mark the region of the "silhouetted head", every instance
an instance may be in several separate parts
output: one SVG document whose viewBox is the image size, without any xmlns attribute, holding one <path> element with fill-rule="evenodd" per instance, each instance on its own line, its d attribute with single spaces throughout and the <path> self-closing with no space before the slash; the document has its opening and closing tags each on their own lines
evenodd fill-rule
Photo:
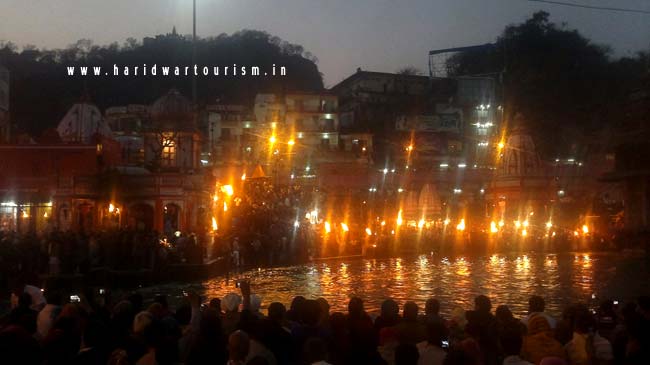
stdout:
<svg viewBox="0 0 650 365">
<path fill-rule="evenodd" d="M 268 318 L 274 321 L 279 322 L 283 320 L 286 313 L 286 309 L 284 305 L 278 302 L 274 302 L 269 305 L 268 310 Z"/>
<path fill-rule="evenodd" d="M 512 313 L 507 305 L 499 305 L 496 309 L 495 313 L 496 319 L 502 322 L 505 322 L 513 320 L 514 318 Z"/>
<path fill-rule="evenodd" d="M 362 315 L 364 311 L 364 305 L 362 299 L 361 299 L 357 297 L 352 297 L 349 302 L 348 307 L 348 312 L 350 316 L 354 316 L 354 317 Z"/>
<path fill-rule="evenodd" d="M 319 303 L 315 300 L 306 300 L 303 310 L 302 321 L 305 324 L 311 326 L 316 326 L 320 319 L 320 314 L 321 309 Z"/>
<path fill-rule="evenodd" d="M 391 299 L 387 299 L 382 303 L 381 308 L 381 316 L 387 318 L 397 318 L 399 315 L 399 308 L 398 303 Z"/>
<path fill-rule="evenodd" d="M 229 356 L 230 360 L 237 361 L 245 361 L 249 351 L 250 344 L 250 340 L 248 335 L 244 332 L 240 330 L 237 330 L 230 335 L 228 339 L 228 348 Z"/>
<path fill-rule="evenodd" d="M 411 301 L 409 301 L 404 304 L 403 313 L 403 317 L 405 320 L 412 321 L 417 320 L 417 317 L 419 309 L 416 303 Z"/>
<path fill-rule="evenodd" d="M 218 311 L 219 313 L 221 310 L 221 299 L 219 298 L 212 298 L 209 303 L 209 308 L 212 308 Z"/>
<path fill-rule="evenodd" d="M 534 295 L 529 298 L 529 313 L 540 312 L 544 312 L 545 308 L 545 302 L 543 298 L 540 296 Z"/>
<path fill-rule="evenodd" d="M 431 298 L 426 301 L 425 306 L 425 313 L 427 314 L 434 315 L 438 315 L 440 310 L 440 304 L 438 300 L 434 298 Z"/>
<path fill-rule="evenodd" d="M 475 308 L 477 312 L 488 312 L 488 314 L 491 310 L 491 302 L 489 298 L 484 295 L 480 295 L 475 298 Z"/>
</svg>

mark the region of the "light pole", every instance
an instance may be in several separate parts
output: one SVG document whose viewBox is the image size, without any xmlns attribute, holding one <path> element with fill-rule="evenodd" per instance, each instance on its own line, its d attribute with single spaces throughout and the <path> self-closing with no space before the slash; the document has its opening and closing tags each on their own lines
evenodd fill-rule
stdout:
<svg viewBox="0 0 650 365">
<path fill-rule="evenodd" d="M 196 63 L 196 0 L 193 0 L 193 27 L 192 50 L 192 64 L 193 62 L 192 68 Z M 193 74 L 192 79 L 192 96 L 194 105 L 196 106 L 196 99 L 197 95 L 196 84 L 196 76 L 197 75 Z"/>
</svg>

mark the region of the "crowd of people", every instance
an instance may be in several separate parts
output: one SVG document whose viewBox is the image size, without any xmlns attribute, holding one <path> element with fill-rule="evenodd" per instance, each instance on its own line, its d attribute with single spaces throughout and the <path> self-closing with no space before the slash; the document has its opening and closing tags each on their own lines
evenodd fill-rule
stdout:
<svg viewBox="0 0 650 365">
<path fill-rule="evenodd" d="M 329 304 L 324 298 L 310 299 L 297 295 L 287 309 L 283 303 L 271 303 L 262 311 L 262 297 L 252 293 L 250 283 L 243 281 L 238 284 L 242 293 L 230 293 L 222 298 L 204 299 L 193 293 L 186 293 L 181 304 L 172 309 L 165 296 L 156 296 L 150 303 L 137 293 L 115 302 L 102 293 L 73 296 L 65 300 L 56 292 L 45 292 L 28 285 L 16 289 L 12 296 L 13 309 L 0 319 L 0 353 L 5 364 L 252 364 L 338 364 L 525 365 L 530 364 L 551 365 L 650 364 L 650 297 L 640 297 L 635 301 L 620 305 L 604 300 L 599 308 L 592 310 L 581 304 L 568 306 L 559 319 L 546 313 L 543 297 L 530 297 L 528 315 L 518 320 L 504 304 L 493 310 L 490 299 L 483 295 L 475 297 L 475 307 L 469 310 L 454 308 L 448 318 L 441 315 L 441 303 L 434 298 L 427 300 L 422 311 L 417 303 L 410 301 L 400 304 L 390 298 L 384 301 L 377 316 L 367 314 L 362 298 L 353 297 L 349 300 L 347 313 L 331 312 Z"/>
</svg>

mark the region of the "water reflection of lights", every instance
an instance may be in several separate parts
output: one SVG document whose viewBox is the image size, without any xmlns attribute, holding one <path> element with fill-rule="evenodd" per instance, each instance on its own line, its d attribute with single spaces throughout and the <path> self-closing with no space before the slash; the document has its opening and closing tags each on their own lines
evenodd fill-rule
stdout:
<svg viewBox="0 0 650 365">
<path fill-rule="evenodd" d="M 469 266 L 467 262 L 464 257 L 460 257 L 455 263 L 456 269 L 456 274 L 460 276 L 469 276 L 470 274 Z"/>
<path fill-rule="evenodd" d="M 529 297 L 532 291 L 544 293 L 548 311 L 555 316 L 559 316 L 566 301 L 576 302 L 587 299 L 594 293 L 601 293 L 604 287 L 612 285 L 624 287 L 620 295 L 634 295 L 646 286 L 639 279 L 647 280 L 649 272 L 642 257 L 638 259 L 620 255 L 571 253 L 551 254 L 533 253 L 528 255 L 490 254 L 485 257 L 465 257 L 461 260 L 453 256 L 444 257 L 438 254 L 419 256 L 402 258 L 398 266 L 397 259 L 347 260 L 345 270 L 341 266 L 341 261 L 323 262 L 311 265 L 301 265 L 282 268 L 256 270 L 243 274 L 251 277 L 255 292 L 264 297 L 264 304 L 278 301 L 288 305 L 294 296 L 302 295 L 308 298 L 323 297 L 330 302 L 333 311 L 345 311 L 350 295 L 358 295 L 364 299 L 368 312 L 378 313 L 382 301 L 389 296 L 400 301 L 411 300 L 422 303 L 434 294 L 444 303 L 443 314 L 447 315 L 456 305 L 468 309 L 473 306 L 472 299 L 479 294 L 487 294 L 494 300 L 507 301 L 516 316 L 526 315 Z M 205 297 L 220 297 L 232 290 L 232 282 L 226 283 L 224 278 L 217 277 L 203 283 Z M 624 265 L 632 265 L 634 273 L 617 270 L 615 275 L 610 274 Z"/>
</svg>

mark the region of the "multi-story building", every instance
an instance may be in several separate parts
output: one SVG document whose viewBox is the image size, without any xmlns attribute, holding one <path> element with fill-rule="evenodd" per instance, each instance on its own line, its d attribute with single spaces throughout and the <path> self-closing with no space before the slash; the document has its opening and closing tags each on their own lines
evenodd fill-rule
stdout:
<svg viewBox="0 0 650 365">
<path fill-rule="evenodd" d="M 205 110 L 207 114 L 208 122 L 208 129 L 207 133 L 209 157 L 205 159 L 215 166 L 220 165 L 241 164 L 251 162 L 258 153 L 253 149 L 258 147 L 257 140 L 255 133 L 256 122 L 251 110 L 246 106 L 242 105 L 222 104 L 215 104 L 213 105 L 207 105 Z"/>
<path fill-rule="evenodd" d="M 0 145 L 0 153 L 4 158 L 0 159 L 0 229 L 39 230 L 54 228 L 80 230 L 125 226 L 143 230 L 150 229 L 169 234 L 179 231 L 203 231 L 209 227 L 209 187 L 213 185 L 210 175 L 204 175 L 200 160 L 202 138 L 197 128 L 191 103 L 176 90 L 172 90 L 149 106 L 134 106 L 109 108 L 105 119 L 96 106 L 85 100 L 74 105 L 57 126 L 58 137 L 45 145 L 37 143 Z"/>
</svg>

